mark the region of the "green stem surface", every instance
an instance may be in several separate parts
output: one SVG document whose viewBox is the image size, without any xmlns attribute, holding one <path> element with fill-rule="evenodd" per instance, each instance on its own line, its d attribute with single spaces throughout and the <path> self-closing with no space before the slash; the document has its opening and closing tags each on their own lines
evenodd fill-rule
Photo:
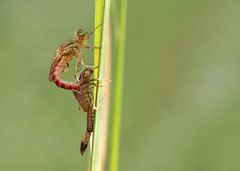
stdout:
<svg viewBox="0 0 240 171">
<path fill-rule="evenodd" d="M 102 79 L 104 75 L 105 60 L 106 52 L 106 41 L 108 29 L 109 21 L 110 4 L 110 0 L 96 0 L 95 3 L 95 27 L 96 27 L 100 25 L 102 26 L 100 27 L 95 30 L 95 34 L 94 45 L 96 47 L 100 47 L 100 49 L 95 49 L 94 58 L 94 65 L 99 67 L 95 70 L 94 76 L 95 74 L 95 78 Z M 101 171 L 103 162 L 102 159 L 103 152 L 101 148 L 103 140 L 102 139 L 103 135 L 102 134 L 102 119 L 103 105 L 98 105 L 101 100 L 104 100 L 103 95 L 103 88 L 98 86 L 95 90 L 95 105 L 99 107 L 98 108 L 95 114 L 95 123 L 92 141 L 92 147 L 90 153 L 90 171 Z"/>
</svg>

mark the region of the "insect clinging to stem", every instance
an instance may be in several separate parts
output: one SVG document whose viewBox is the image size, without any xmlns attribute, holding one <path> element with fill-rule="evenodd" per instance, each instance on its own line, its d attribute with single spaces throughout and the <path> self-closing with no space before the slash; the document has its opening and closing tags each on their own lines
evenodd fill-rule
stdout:
<svg viewBox="0 0 240 171">
<path fill-rule="evenodd" d="M 91 75 L 92 76 L 94 71 L 94 67 L 86 67 L 81 71 L 79 76 L 77 79 L 77 84 L 78 84 L 80 88 L 78 91 L 74 90 L 73 93 L 79 104 L 80 109 L 83 111 L 87 113 L 87 128 L 85 133 L 81 141 L 80 150 L 81 154 L 83 155 L 88 145 L 89 140 L 94 128 L 94 121 L 96 108 L 94 104 L 93 93 L 93 89 L 95 86 L 99 86 L 99 83 L 97 82 L 98 83 L 94 82 L 99 80 L 95 79 L 91 79 Z"/>
<path fill-rule="evenodd" d="M 95 31 L 93 31 L 89 33 L 81 29 L 78 29 L 75 33 L 75 38 L 71 41 L 62 44 L 58 46 L 57 51 L 52 64 L 51 67 L 49 75 L 49 81 L 53 81 L 58 87 L 69 90 L 79 90 L 79 86 L 75 83 L 65 81 L 61 79 L 62 73 L 67 71 L 69 64 L 69 63 L 75 56 L 77 59 L 75 69 L 75 76 L 79 69 L 79 67 L 81 63 L 84 65 L 83 59 L 81 51 L 83 49 L 90 50 L 98 47 L 91 47 L 87 45 L 87 42 L 90 37 L 94 32 Z M 101 24 L 94 29 L 95 30 L 101 26 Z"/>
</svg>

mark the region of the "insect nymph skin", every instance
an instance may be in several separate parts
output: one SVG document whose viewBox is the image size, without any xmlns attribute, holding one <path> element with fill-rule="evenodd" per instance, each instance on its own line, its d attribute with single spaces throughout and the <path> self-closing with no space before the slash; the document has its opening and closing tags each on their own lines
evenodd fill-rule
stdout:
<svg viewBox="0 0 240 171">
<path fill-rule="evenodd" d="M 79 30 L 75 32 L 75 38 L 71 41 L 67 43 L 64 43 L 58 46 L 56 54 L 53 63 L 52 63 L 49 75 L 49 81 L 53 81 L 58 87 L 69 90 L 79 90 L 79 85 L 75 83 L 69 82 L 62 80 L 61 75 L 62 77 L 62 73 L 67 71 L 69 64 L 69 63 L 75 56 L 77 59 L 75 70 L 75 75 L 78 71 L 79 66 L 82 62 L 82 58 L 81 49 L 84 49 L 89 50 L 90 48 L 91 47 L 87 46 L 87 41 L 92 33 L 85 32 L 81 29 L 79 29 Z"/>
<path fill-rule="evenodd" d="M 77 83 L 78 84 L 80 88 L 79 91 L 73 91 L 73 93 L 79 104 L 80 109 L 85 112 L 87 113 L 87 129 L 84 136 L 83 136 L 80 147 L 80 151 L 82 155 L 83 155 L 87 147 L 91 134 L 92 133 L 94 128 L 94 124 L 95 112 L 96 110 L 94 106 L 93 91 L 94 86 L 98 86 L 98 84 L 94 83 L 95 79 L 91 79 L 91 75 L 92 76 L 94 71 L 93 68 L 94 67 L 90 67 L 83 69 L 83 70 L 80 74 Z"/>
</svg>

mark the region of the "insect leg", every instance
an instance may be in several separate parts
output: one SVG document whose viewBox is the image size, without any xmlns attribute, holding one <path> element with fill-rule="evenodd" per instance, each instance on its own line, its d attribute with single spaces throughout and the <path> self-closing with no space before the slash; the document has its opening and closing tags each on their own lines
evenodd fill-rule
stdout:
<svg viewBox="0 0 240 171">
<path fill-rule="evenodd" d="M 84 46 L 83 48 L 87 50 L 88 51 L 95 49 L 101 49 L 101 47 L 89 46 Z"/>
<path fill-rule="evenodd" d="M 83 68 L 93 68 L 94 69 L 99 67 L 97 66 L 86 65 L 83 61 L 82 61 Z"/>
<path fill-rule="evenodd" d="M 107 82 L 111 83 L 111 80 L 107 79 L 91 79 L 90 82 L 90 84 L 95 86 L 102 87 L 103 85 L 103 81 L 109 81 Z M 96 80 L 97 83 L 95 83 Z"/>
<path fill-rule="evenodd" d="M 88 34 L 91 35 L 103 24 L 100 24 L 94 28 L 95 29 Z"/>
<path fill-rule="evenodd" d="M 103 85 L 97 83 L 91 82 L 89 84 L 89 88 L 91 85 L 91 88 L 95 87 L 102 87 Z M 94 87 L 92 87 L 92 86 L 93 86 Z"/>
</svg>

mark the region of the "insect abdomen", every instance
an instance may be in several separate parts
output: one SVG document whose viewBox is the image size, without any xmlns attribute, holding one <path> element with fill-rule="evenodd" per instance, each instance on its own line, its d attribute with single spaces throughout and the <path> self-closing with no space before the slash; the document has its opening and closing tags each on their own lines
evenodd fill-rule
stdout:
<svg viewBox="0 0 240 171">
<path fill-rule="evenodd" d="M 64 69 L 63 68 L 63 59 L 58 59 L 52 66 L 51 71 L 50 69 L 49 80 L 54 82 L 57 86 L 63 88 L 63 89 L 72 90 L 77 90 L 79 91 L 80 89 L 78 84 L 70 82 L 65 81 L 60 78 L 62 77 L 60 77 Z"/>
</svg>

